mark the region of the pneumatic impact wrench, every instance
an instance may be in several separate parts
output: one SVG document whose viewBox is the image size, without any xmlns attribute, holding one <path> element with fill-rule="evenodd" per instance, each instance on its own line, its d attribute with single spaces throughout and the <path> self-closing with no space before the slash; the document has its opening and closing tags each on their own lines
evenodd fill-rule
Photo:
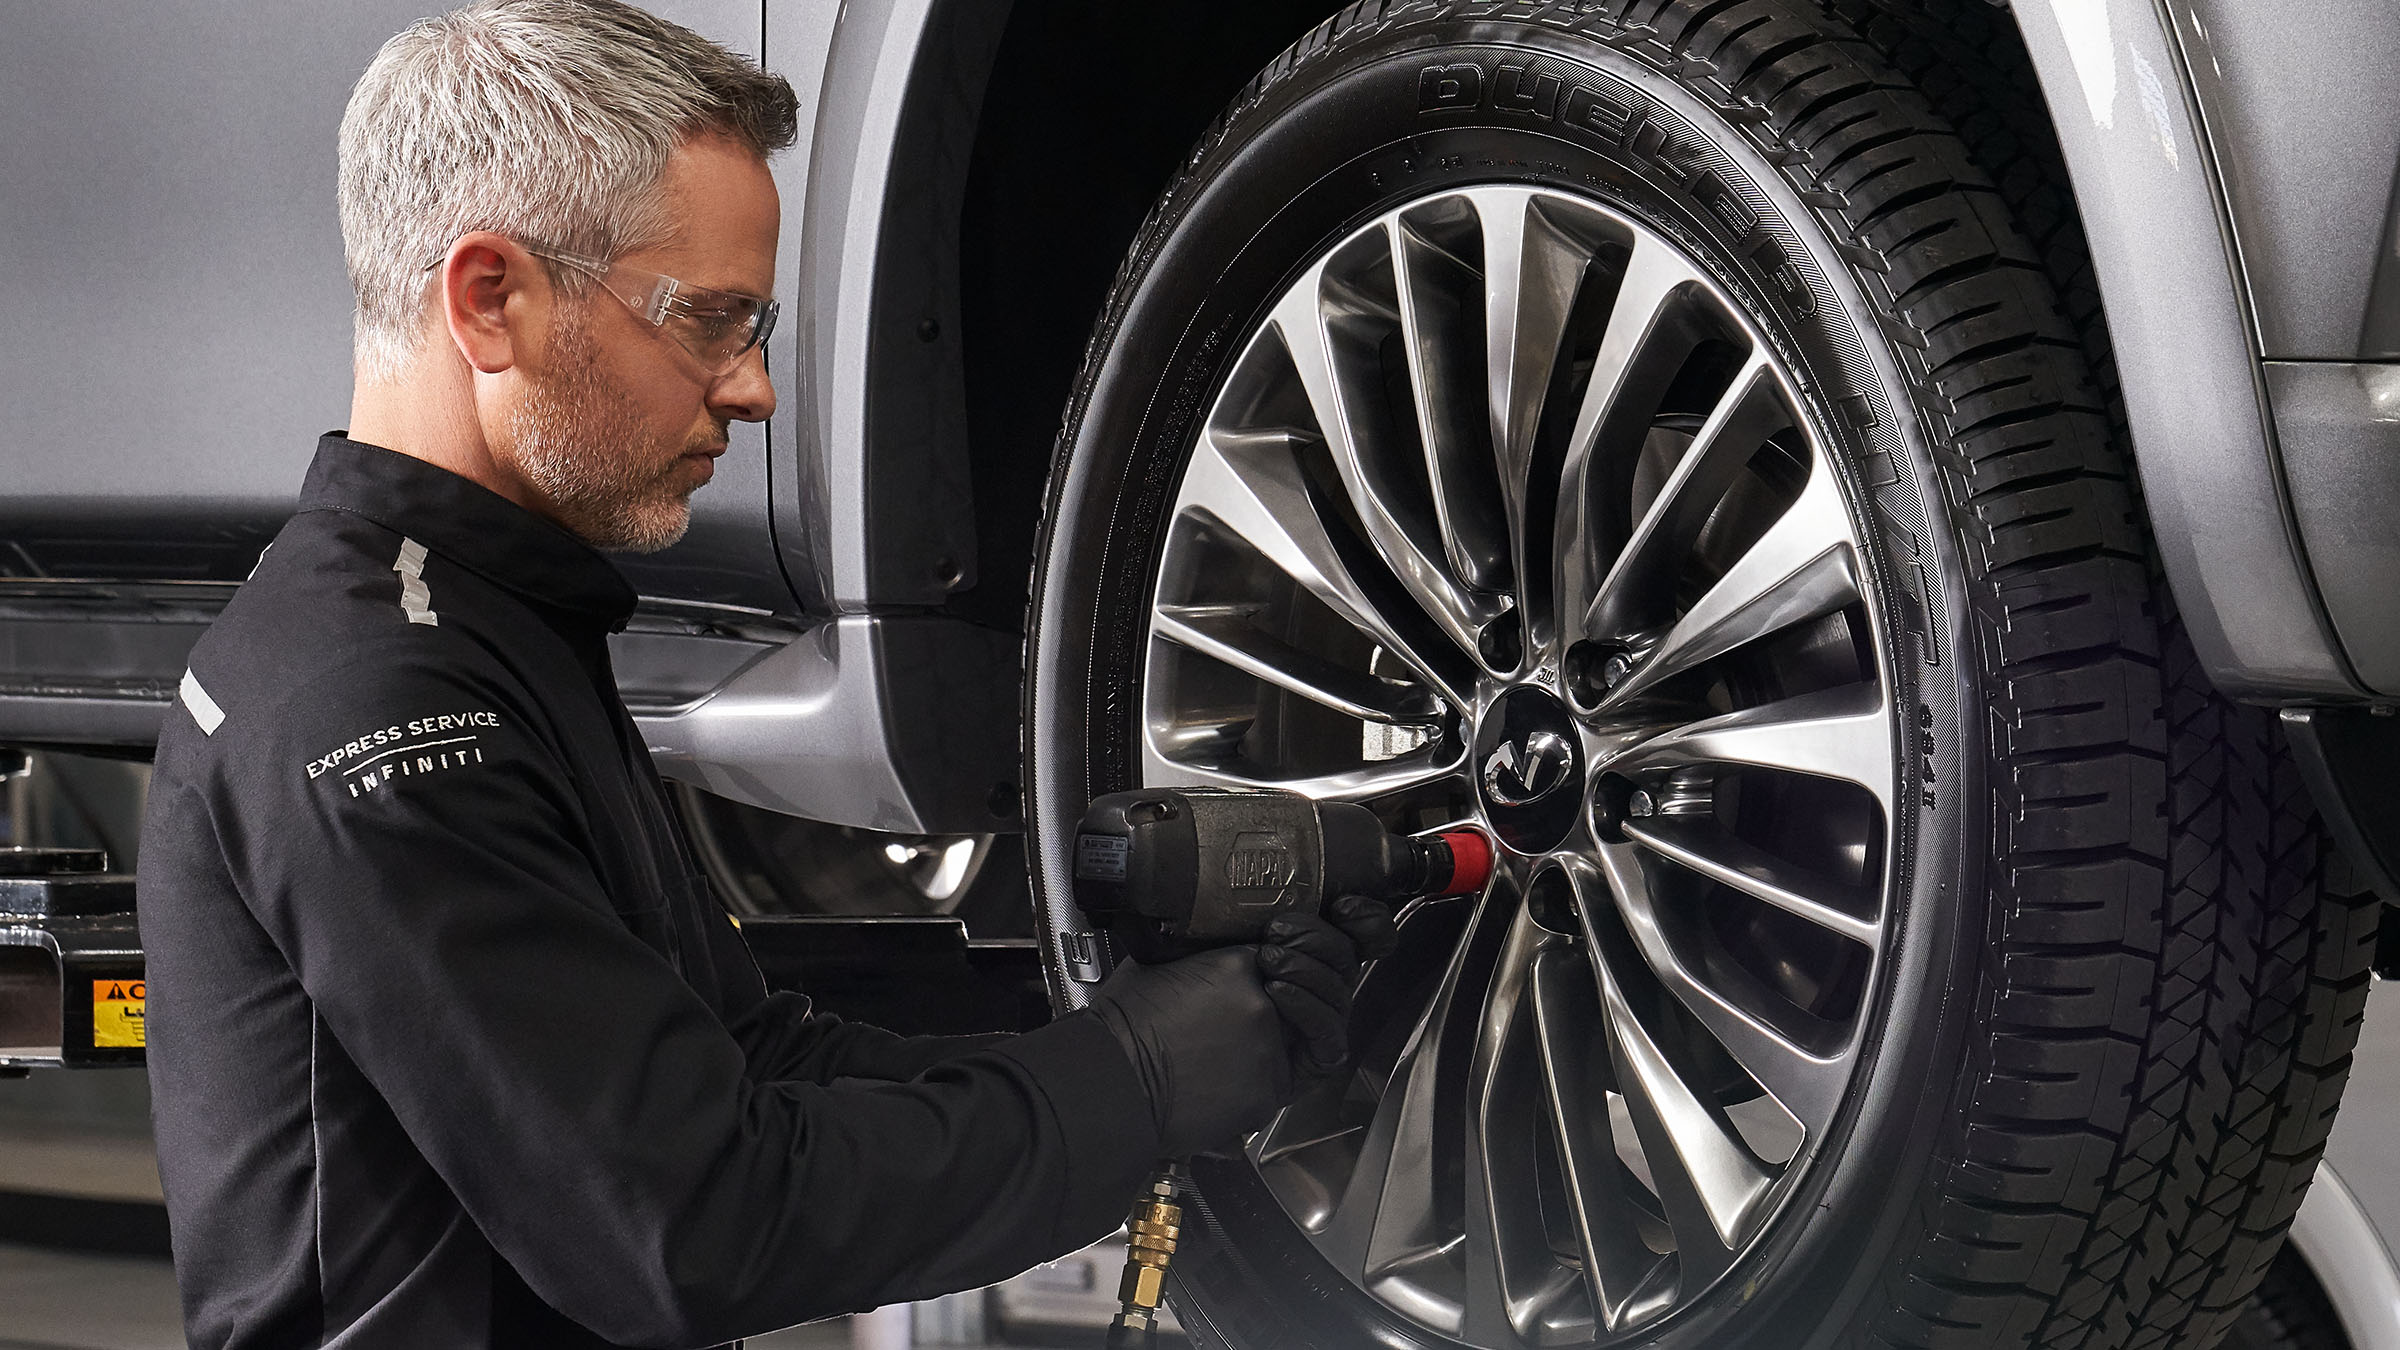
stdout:
<svg viewBox="0 0 2400 1350">
<path fill-rule="evenodd" d="M 1461 830 L 1422 836 L 1394 835 L 1368 808 L 1273 790 L 1155 789 L 1110 794 L 1092 802 L 1078 829 L 1073 852 L 1074 898 L 1095 927 L 1110 934 L 1117 952 L 1153 964 L 1214 947 L 1259 941 L 1275 916 L 1296 909 L 1319 913 L 1332 899 L 1355 894 L 1392 903 L 1414 897 L 1470 894 L 1481 890 L 1491 873 L 1492 847 L 1480 832 Z M 1163 1161 L 1128 1218 L 1128 1256 L 1107 1346 L 1129 1347 L 1153 1341 L 1166 1271 L 1180 1233 L 1181 1213 L 1172 1161 Z"/>
</svg>

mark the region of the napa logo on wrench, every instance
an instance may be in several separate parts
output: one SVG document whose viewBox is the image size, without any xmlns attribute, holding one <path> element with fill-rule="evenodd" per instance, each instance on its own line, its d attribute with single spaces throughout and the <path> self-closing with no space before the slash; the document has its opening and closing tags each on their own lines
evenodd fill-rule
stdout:
<svg viewBox="0 0 2400 1350">
<path fill-rule="evenodd" d="M 1519 738 L 1503 742 L 1485 759 L 1481 781 L 1490 800 L 1509 807 L 1531 806 L 1557 791 L 1569 778 L 1575 751 L 1565 737 L 1551 730 L 1534 730 Z"/>
</svg>

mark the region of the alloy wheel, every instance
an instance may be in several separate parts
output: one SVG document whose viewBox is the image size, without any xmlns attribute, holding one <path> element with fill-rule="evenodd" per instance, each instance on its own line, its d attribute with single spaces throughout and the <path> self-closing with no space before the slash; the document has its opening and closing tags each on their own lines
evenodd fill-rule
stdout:
<svg viewBox="0 0 2400 1350">
<path fill-rule="evenodd" d="M 1591 1343 L 1647 1334 L 1735 1267 L 1772 1224 L 1855 1093 L 1892 931 L 1897 732 L 1881 605 L 1839 465 L 1815 430 L 1805 386 L 1696 255 L 1651 226 L 1562 191 L 1499 185 L 1440 192 L 1387 211 L 1308 264 L 1249 337 L 1191 448 L 1160 553 L 1139 738 L 1144 783 L 1273 786 L 1371 804 L 1402 829 L 1477 823 L 1501 844 L 1494 882 L 1481 897 L 1415 903 L 1400 913 L 1400 948 L 1364 974 L 1353 1019 L 1354 1074 L 1315 1088 L 1248 1143 L 1249 1155 L 1286 1211 L 1339 1273 L 1418 1325 L 1479 1347 Z"/>
</svg>

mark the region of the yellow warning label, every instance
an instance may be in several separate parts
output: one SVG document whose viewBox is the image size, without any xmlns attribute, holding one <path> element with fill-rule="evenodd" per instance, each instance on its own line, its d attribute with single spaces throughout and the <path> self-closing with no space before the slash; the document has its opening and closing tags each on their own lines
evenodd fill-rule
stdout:
<svg viewBox="0 0 2400 1350">
<path fill-rule="evenodd" d="M 143 981 L 113 980 L 95 980 L 93 984 L 94 1025 L 93 1042 L 95 1048 L 141 1048 L 145 1046 L 145 1013 L 146 987 Z"/>
</svg>

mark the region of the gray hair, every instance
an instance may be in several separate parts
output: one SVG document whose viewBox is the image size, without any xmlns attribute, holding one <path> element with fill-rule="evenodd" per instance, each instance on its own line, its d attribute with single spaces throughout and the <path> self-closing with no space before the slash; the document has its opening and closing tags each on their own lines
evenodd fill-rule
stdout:
<svg viewBox="0 0 2400 1350">
<path fill-rule="evenodd" d="M 459 10 L 417 22 L 385 44 L 353 90 L 340 128 L 338 205 L 349 276 L 356 294 L 356 364 L 361 382 L 385 381 L 400 374 L 421 340 L 428 291 L 424 269 L 465 233 L 483 229 L 605 260 L 658 243 L 672 229 L 654 191 L 675 149 L 694 135 L 726 135 L 764 157 L 793 143 L 797 132 L 796 99 L 788 83 L 736 53 L 618 0 L 482 0 Z M 580 295 L 582 275 L 551 267 L 558 282 Z"/>
</svg>

